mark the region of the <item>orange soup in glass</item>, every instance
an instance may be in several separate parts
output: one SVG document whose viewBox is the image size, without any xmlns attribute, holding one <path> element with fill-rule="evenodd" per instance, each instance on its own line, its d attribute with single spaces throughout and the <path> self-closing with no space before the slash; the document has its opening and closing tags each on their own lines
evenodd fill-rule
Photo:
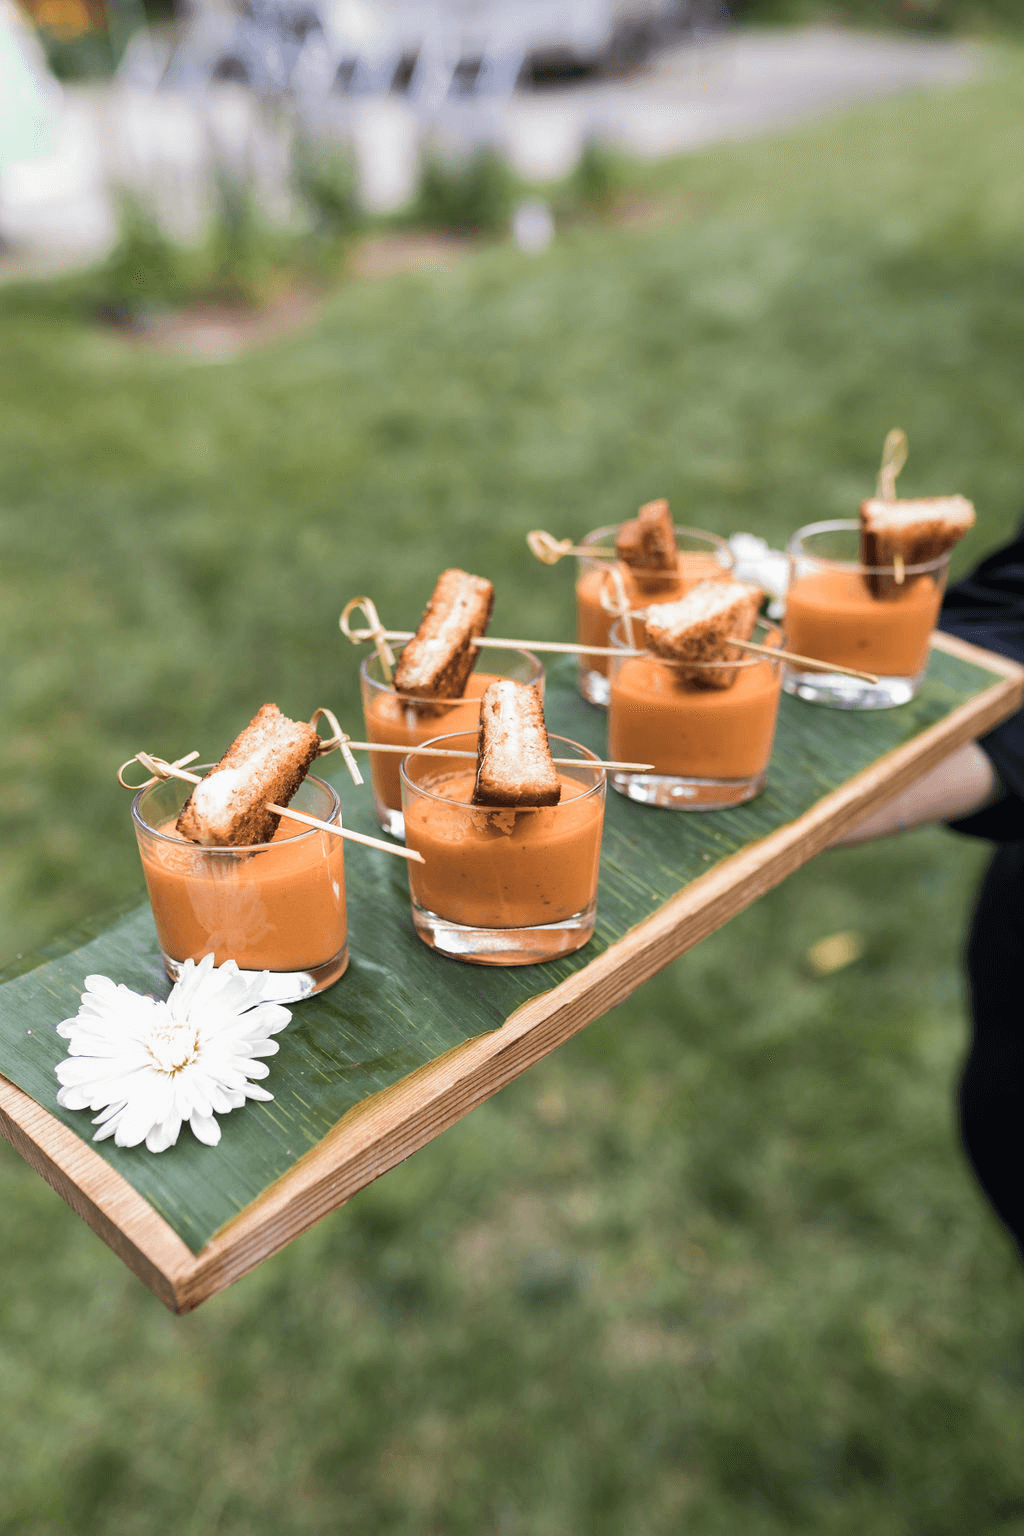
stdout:
<svg viewBox="0 0 1024 1536">
<path fill-rule="evenodd" d="M 865 566 L 859 559 L 860 524 L 854 519 L 818 521 L 797 531 L 789 542 L 790 576 L 784 625 L 786 647 L 800 655 L 877 674 L 877 685 L 827 672 L 800 671 L 796 664 L 788 669 L 785 689 L 811 702 L 852 709 L 889 708 L 908 702 L 916 693 L 926 669 L 931 639 L 942 601 L 950 553 L 920 566 Z"/>
<path fill-rule="evenodd" d="M 473 806 L 476 765 L 469 759 L 435 757 L 413 752 L 402 763 L 402 782 L 407 844 L 422 854 L 425 864 L 409 864 L 409 876 L 415 929 L 424 942 L 450 956 L 480 964 L 523 965 L 572 953 L 590 939 L 595 922 L 606 778 L 593 753 L 577 743 L 553 735 L 549 738 L 554 755 L 574 761 L 558 769 L 562 795 L 557 805 L 508 809 Z M 429 746 L 476 753 L 477 732 L 443 736 Z"/>
<path fill-rule="evenodd" d="M 635 572 L 627 565 L 604 557 L 577 556 L 576 596 L 578 640 L 586 645 L 607 646 L 614 615 L 601 604 L 610 569 L 617 566 L 623 580 L 626 597 L 632 607 L 639 609 L 653 603 L 664 603 L 680 598 L 700 581 L 728 577 L 735 561 L 727 542 L 714 533 L 676 525 L 675 532 L 679 555 L 675 573 Z M 591 702 L 605 707 L 609 699 L 608 657 L 580 656 L 579 690 Z M 581 546 L 613 547 L 620 524 L 595 529 L 583 537 Z"/>
<path fill-rule="evenodd" d="M 170 778 L 140 790 L 133 803 L 133 821 L 165 969 L 175 981 L 184 961 L 213 953 L 217 965 L 233 959 L 241 970 L 273 972 L 271 997 L 278 1002 L 295 1001 L 323 990 L 342 975 L 348 962 L 343 842 L 336 835 L 282 818 L 270 843 L 237 847 L 207 846 L 191 842 L 175 831 L 176 818 L 190 791 L 189 784 Z M 338 794 L 324 781 L 308 775 L 291 801 L 295 809 L 339 825 L 341 808 Z"/>
<path fill-rule="evenodd" d="M 376 652 L 363 661 L 360 671 L 366 740 L 414 748 L 433 737 L 457 730 L 475 730 L 479 720 L 480 699 L 489 684 L 499 678 L 511 678 L 526 683 L 536 683 L 543 693 L 544 667 L 535 655 L 527 650 L 488 649 L 484 642 L 478 669 L 471 673 L 462 698 L 427 700 L 398 692 L 384 678 Z M 400 753 L 370 753 L 370 769 L 373 800 L 379 826 L 399 839 L 405 837 L 401 795 Z"/>
<path fill-rule="evenodd" d="M 783 663 L 778 659 L 738 654 L 734 660 L 681 665 L 650 653 L 634 657 L 624 623 L 615 621 L 611 642 L 625 653 L 611 658 L 608 736 L 610 759 L 652 763 L 650 772 L 610 771 L 613 788 L 639 803 L 680 810 L 712 810 L 743 803 L 763 790 L 772 750 L 782 682 Z M 782 642 L 777 627 L 759 621 L 752 638 L 773 648 Z M 728 687 L 710 685 L 727 681 Z"/>
</svg>

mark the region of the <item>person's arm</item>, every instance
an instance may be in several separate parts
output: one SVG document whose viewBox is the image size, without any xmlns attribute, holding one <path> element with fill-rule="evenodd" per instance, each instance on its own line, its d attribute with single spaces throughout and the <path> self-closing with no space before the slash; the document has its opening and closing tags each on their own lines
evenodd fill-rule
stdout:
<svg viewBox="0 0 1024 1536">
<path fill-rule="evenodd" d="M 998 800 L 1003 793 L 1002 786 L 990 759 L 976 742 L 969 742 L 836 840 L 832 847 L 842 847 L 873 840 L 936 822 L 957 821 L 972 815 Z"/>
</svg>

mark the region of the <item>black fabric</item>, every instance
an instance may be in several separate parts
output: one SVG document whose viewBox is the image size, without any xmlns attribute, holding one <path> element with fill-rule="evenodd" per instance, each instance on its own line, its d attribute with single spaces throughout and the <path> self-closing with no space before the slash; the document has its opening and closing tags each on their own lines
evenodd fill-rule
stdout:
<svg viewBox="0 0 1024 1536">
<path fill-rule="evenodd" d="M 981 887 L 970 934 L 967 955 L 973 1025 L 972 1041 L 960 1085 L 960 1131 L 971 1165 L 997 1213 L 1024 1251 L 1024 1040 L 1020 978 L 1024 961 L 1024 843 L 1014 842 L 998 848 Z"/>
<path fill-rule="evenodd" d="M 1024 841 L 1024 800 L 1014 795 L 1007 795 L 973 814 L 948 824 L 956 832 L 994 842 L 1008 844 Z M 983 738 L 979 744 L 988 750 L 988 738 Z M 994 753 L 989 754 L 998 770 Z"/>
<path fill-rule="evenodd" d="M 940 620 L 941 629 L 1024 664 L 1024 524 L 1015 539 L 986 558 L 971 575 L 947 590 Z M 1004 798 L 975 815 L 952 824 L 957 831 L 999 842 L 1024 841 L 1024 710 L 979 741 L 992 763 L 1006 792 Z"/>
<path fill-rule="evenodd" d="M 982 1188 L 1024 1255 L 1024 1023 L 1019 978 L 1024 967 L 1024 710 L 980 740 L 1007 793 L 994 804 L 952 825 L 955 830 L 999 843 L 978 895 L 967 951 L 973 1031 L 960 1089 L 960 1126 L 965 1149 Z M 940 623 L 943 630 L 1024 664 L 1024 524 L 1014 540 L 985 559 L 970 576 L 947 590 Z"/>
</svg>

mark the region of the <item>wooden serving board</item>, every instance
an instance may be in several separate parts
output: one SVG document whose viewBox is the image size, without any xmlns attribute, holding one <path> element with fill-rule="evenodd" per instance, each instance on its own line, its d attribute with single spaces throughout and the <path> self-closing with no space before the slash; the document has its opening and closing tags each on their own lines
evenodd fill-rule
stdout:
<svg viewBox="0 0 1024 1536">
<path fill-rule="evenodd" d="M 330 992 L 296 1007 L 267 1082 L 276 1100 L 224 1118 L 221 1147 L 203 1149 L 184 1128 L 178 1146 L 161 1155 L 92 1144 L 90 1118 L 56 1108 L 53 1066 L 64 1050 L 53 1026 L 75 1011 L 83 975 L 97 968 L 146 991 L 166 990 L 146 909 L 85 933 L 86 944 L 56 946 L 0 989 L 0 1132 L 173 1311 L 188 1311 L 235 1280 L 448 1127 L 834 841 L 836 837 L 962 744 L 987 732 L 1021 705 L 1024 668 L 947 636 L 937 636 L 927 679 L 916 701 L 897 710 L 856 714 L 823 709 L 784 696 L 768 788 L 757 801 L 728 812 L 687 814 L 646 809 L 609 792 L 596 935 L 581 954 L 547 965 L 501 971 L 461 965 L 430 953 L 412 934 L 404 869 L 387 856 L 359 850 L 349 856 L 347 875 L 353 966 Z M 548 724 L 560 733 L 603 749 L 604 716 L 577 698 L 572 665 L 558 664 L 548 672 Z"/>
</svg>

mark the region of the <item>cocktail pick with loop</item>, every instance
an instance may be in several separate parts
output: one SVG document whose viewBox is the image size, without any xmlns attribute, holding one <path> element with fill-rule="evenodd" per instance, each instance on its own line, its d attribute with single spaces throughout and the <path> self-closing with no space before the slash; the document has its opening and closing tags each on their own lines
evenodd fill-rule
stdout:
<svg viewBox="0 0 1024 1536">
<path fill-rule="evenodd" d="M 884 443 L 881 463 L 876 482 L 876 498 L 890 503 L 896 500 L 896 479 L 907 461 L 908 453 L 908 443 L 906 433 L 897 427 L 888 433 Z M 893 557 L 894 578 L 897 585 L 902 585 L 905 580 L 905 568 L 902 554 L 897 550 Z"/>
<path fill-rule="evenodd" d="M 616 558 L 616 549 L 601 546 L 575 545 L 571 539 L 556 540 L 550 533 L 543 530 L 534 530 L 526 535 L 527 544 L 531 552 L 538 561 L 546 565 L 554 565 L 567 556 L 576 556 L 582 558 Z"/>
<path fill-rule="evenodd" d="M 376 648 L 384 680 L 388 684 L 392 684 L 395 657 L 388 643 L 388 633 L 384 628 L 372 599 L 366 596 L 358 596 L 348 602 L 340 615 L 339 626 L 343 634 L 355 645 L 368 639 L 372 640 Z M 352 630 L 349 616 L 361 610 L 369 627 L 363 630 Z"/>
</svg>

